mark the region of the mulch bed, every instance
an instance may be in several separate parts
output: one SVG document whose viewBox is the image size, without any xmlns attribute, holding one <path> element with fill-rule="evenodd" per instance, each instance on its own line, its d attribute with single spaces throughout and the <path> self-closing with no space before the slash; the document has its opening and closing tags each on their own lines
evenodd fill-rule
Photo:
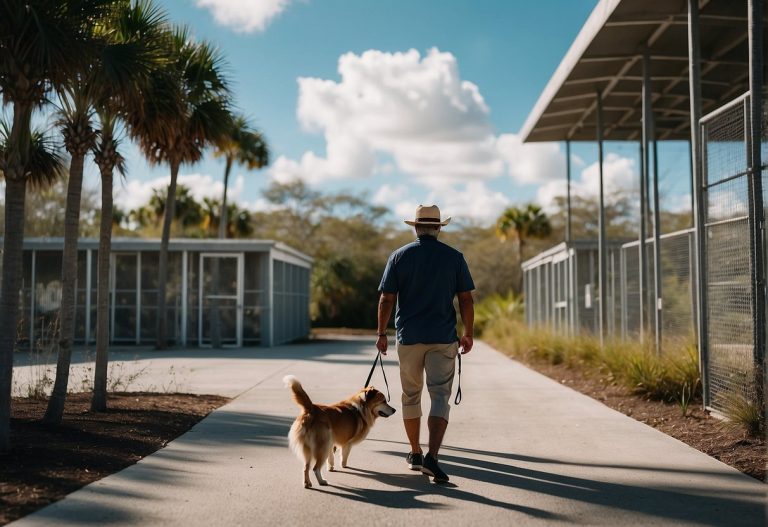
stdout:
<svg viewBox="0 0 768 527">
<path fill-rule="evenodd" d="M 186 431 L 212 411 L 230 400 L 224 397 L 208 395 L 137 393 L 111 394 L 108 400 L 109 411 L 98 413 L 89 411 L 91 393 L 69 394 L 62 425 L 54 429 L 44 426 L 39 421 L 45 411 L 48 401 L 32 399 L 14 399 L 12 403 L 11 436 L 12 448 L 9 452 L 0 454 L 0 526 L 8 523 L 61 498 L 75 490 L 135 463 L 144 457 L 156 451 Z"/>
<path fill-rule="evenodd" d="M 597 374 L 564 364 L 554 365 L 528 357 L 523 362 L 537 371 L 565 385 L 597 400 L 609 407 L 657 429 L 724 463 L 729 465 L 754 478 L 765 483 L 768 458 L 765 438 L 747 436 L 743 431 L 730 428 L 721 420 L 708 414 L 704 409 L 700 400 L 691 402 L 684 417 L 679 405 L 649 399 L 640 395 L 633 394 L 624 387 L 615 384 Z"/>
</svg>

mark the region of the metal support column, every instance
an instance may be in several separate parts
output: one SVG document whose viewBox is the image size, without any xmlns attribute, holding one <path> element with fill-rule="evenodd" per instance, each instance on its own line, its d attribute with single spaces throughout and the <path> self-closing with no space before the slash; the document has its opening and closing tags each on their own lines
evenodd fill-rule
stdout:
<svg viewBox="0 0 768 527">
<path fill-rule="evenodd" d="M 180 341 L 182 346 L 187 346 L 188 332 L 188 251 L 182 251 L 182 270 L 181 307 Z"/>
<path fill-rule="evenodd" d="M 598 153 L 599 179 L 599 228 L 598 251 L 598 277 L 599 299 L 599 328 L 601 345 L 604 344 L 607 326 L 606 321 L 606 307 L 607 293 L 606 288 L 607 284 L 606 273 L 606 234 L 605 215 L 604 192 L 604 180 L 603 167 L 604 163 L 603 146 L 603 118 L 602 111 L 603 109 L 601 93 L 598 91 L 596 95 L 597 99 L 596 114 Z"/>
<path fill-rule="evenodd" d="M 653 144 L 653 207 L 654 226 L 653 230 L 654 240 L 654 248 L 653 252 L 654 260 L 654 284 L 655 288 L 654 301 L 655 347 L 656 354 L 660 354 L 662 350 L 662 326 L 663 304 L 662 289 L 661 248 L 661 232 L 659 188 L 658 181 L 659 172 L 658 167 L 658 144 L 654 137 Z"/>
<path fill-rule="evenodd" d="M 749 181 L 750 199 L 752 270 L 752 275 L 754 307 L 753 312 L 755 321 L 754 338 L 754 356 L 759 374 L 757 380 L 761 385 L 766 336 L 766 301 L 763 236 L 765 225 L 763 196 L 761 147 L 762 143 L 763 95 L 763 75 L 764 59 L 763 54 L 764 24 L 763 19 L 764 15 L 763 0 L 748 0 L 748 22 L 750 85 L 750 164 L 752 168 Z M 762 393 L 762 386 L 759 386 L 759 393 Z"/>
<path fill-rule="evenodd" d="M 88 249 L 86 252 L 86 277 L 85 310 L 85 331 L 84 340 L 86 346 L 90 343 L 91 325 L 91 301 L 92 279 L 92 250 Z"/>
<path fill-rule="evenodd" d="M 688 36 L 691 139 L 691 158 L 694 186 L 692 190 L 694 206 L 694 239 L 696 266 L 695 286 L 697 302 L 698 324 L 698 343 L 704 407 L 710 404 L 707 366 L 708 360 L 708 341 L 706 279 L 706 272 L 704 224 L 705 220 L 704 183 L 702 179 L 701 138 L 700 120 L 701 116 L 701 61 L 699 11 L 699 0 L 688 0 Z"/>
<path fill-rule="evenodd" d="M 35 331 L 36 319 L 35 321 L 36 313 L 36 250 L 31 250 L 31 282 L 30 287 L 31 291 L 30 300 L 30 351 L 35 351 Z"/>
<path fill-rule="evenodd" d="M 648 236 L 647 230 L 648 220 L 648 200 L 649 192 L 648 185 L 650 169 L 650 145 L 653 140 L 652 90 L 650 78 L 650 56 L 647 48 L 643 51 L 642 62 L 642 123 L 640 189 L 640 211 L 639 254 L 639 287 L 640 309 L 640 340 L 645 341 L 645 333 L 648 328 L 648 317 L 649 311 L 647 305 L 648 297 L 647 293 L 649 281 L 648 276 L 648 261 L 646 243 Z"/>
<path fill-rule="evenodd" d="M 565 241 L 569 243 L 572 239 L 572 219 L 571 196 L 571 154 L 570 149 L 571 147 L 570 140 L 565 140 L 566 154 L 566 173 L 567 181 L 566 204 L 566 218 Z"/>
</svg>

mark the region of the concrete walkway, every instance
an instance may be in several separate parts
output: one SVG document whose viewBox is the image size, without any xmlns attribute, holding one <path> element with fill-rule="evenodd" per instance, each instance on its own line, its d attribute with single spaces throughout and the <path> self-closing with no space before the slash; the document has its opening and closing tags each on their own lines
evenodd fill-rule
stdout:
<svg viewBox="0 0 768 527">
<path fill-rule="evenodd" d="M 443 487 L 406 468 L 404 456 L 408 449 L 399 415 L 379 420 L 367 440 L 352 451 L 349 468 L 326 474 L 331 486 L 303 489 L 300 463 L 287 448 L 286 434 L 298 410 L 281 381 L 285 374 L 295 374 L 316 402 L 334 402 L 356 391 L 364 381 L 374 355 L 373 341 L 346 340 L 224 353 L 222 357 L 205 359 L 216 352 L 177 352 L 174 362 L 200 374 L 189 382 L 193 391 L 201 387 L 239 396 L 159 452 L 118 473 L 94 483 L 12 525 L 19 526 L 94 524 L 105 525 L 274 525 L 408 525 L 542 525 L 564 523 L 591 525 L 765 525 L 766 486 L 659 432 L 532 371 L 479 342 L 464 362 L 462 405 L 453 408 L 441 460 L 452 481 Z M 399 407 L 400 388 L 394 352 L 385 363 L 394 406 Z M 377 370 L 372 383 L 383 389 L 381 374 Z M 207 362 L 211 380 L 204 383 Z"/>
</svg>

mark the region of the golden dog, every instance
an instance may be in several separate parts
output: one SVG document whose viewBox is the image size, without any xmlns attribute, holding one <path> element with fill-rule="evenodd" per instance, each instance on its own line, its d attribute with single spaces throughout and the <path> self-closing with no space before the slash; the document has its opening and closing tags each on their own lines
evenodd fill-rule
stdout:
<svg viewBox="0 0 768 527">
<path fill-rule="evenodd" d="M 309 477 L 310 464 L 314 462 L 313 470 L 320 486 L 329 484 L 322 476 L 321 471 L 323 464 L 327 459 L 329 471 L 334 471 L 334 455 L 337 446 L 341 448 L 341 466 L 346 468 L 349 455 L 353 445 L 364 440 L 378 416 L 388 417 L 395 413 L 396 409 L 388 405 L 383 394 L 371 386 L 365 388 L 349 398 L 332 405 L 318 405 L 313 403 L 295 376 L 287 375 L 283 380 L 287 387 L 291 388 L 294 401 L 302 408 L 302 412 L 296 419 L 289 432 L 289 442 L 292 449 L 304 463 L 303 475 L 305 488 L 312 487 Z"/>
</svg>

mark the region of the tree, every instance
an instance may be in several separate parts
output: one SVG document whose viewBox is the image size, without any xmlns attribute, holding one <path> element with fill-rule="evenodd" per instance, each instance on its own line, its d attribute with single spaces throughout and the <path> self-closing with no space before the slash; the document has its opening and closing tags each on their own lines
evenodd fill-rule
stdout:
<svg viewBox="0 0 768 527">
<path fill-rule="evenodd" d="M 218 238 L 226 238 L 228 222 L 227 220 L 228 208 L 227 196 L 229 177 L 233 163 L 244 164 L 248 170 L 260 169 L 269 163 L 269 151 L 268 146 L 263 137 L 259 132 L 252 130 L 244 116 L 238 115 L 233 117 L 228 132 L 216 142 L 215 156 L 225 158 L 224 188 L 221 203 L 221 216 L 218 229 Z"/>
<path fill-rule="evenodd" d="M 550 235 L 552 228 L 548 218 L 539 205 L 529 204 L 523 208 L 511 207 L 505 210 L 497 220 L 497 234 L 503 241 L 513 236 L 518 242 L 518 249 L 521 265 L 525 258 L 524 253 L 525 244 L 529 238 L 544 238 Z M 518 291 L 522 291 L 522 271 L 518 283 Z"/>
<path fill-rule="evenodd" d="M 101 214 L 98 257 L 96 351 L 93 395 L 91 405 L 92 411 L 104 411 L 107 407 L 107 388 L 109 325 L 109 276 L 112 230 L 115 219 L 113 204 L 113 174 L 115 170 L 125 175 L 125 161 L 119 150 L 120 142 L 117 136 L 117 126 L 120 118 L 138 110 L 151 71 L 167 60 L 165 46 L 167 34 L 165 14 L 149 0 L 141 0 L 134 3 L 122 3 L 104 32 L 109 44 L 104 52 L 126 57 L 122 62 L 106 61 L 107 65 L 120 65 L 128 70 L 115 94 L 99 101 L 97 111 L 100 125 L 93 148 L 94 159 L 100 171 L 102 186 Z"/>
<path fill-rule="evenodd" d="M 231 122 L 230 109 L 230 93 L 227 80 L 222 72 L 223 62 L 220 53 L 207 42 L 194 42 L 185 27 L 174 29 L 169 40 L 171 59 L 167 65 L 153 72 L 141 110 L 128 120 L 130 133 L 138 142 L 145 155 L 152 164 L 168 164 L 170 169 L 170 182 L 167 193 L 159 258 L 158 295 L 157 349 L 166 348 L 166 297 L 168 274 L 168 249 L 172 221 L 174 217 L 175 202 L 178 172 L 181 163 L 193 163 L 199 160 L 206 146 L 219 139 L 226 133 Z"/>
<path fill-rule="evenodd" d="M 86 154 L 95 149 L 97 137 L 93 122 L 98 111 L 114 114 L 136 102 L 137 96 L 146 85 L 149 73 L 154 65 L 142 50 L 141 36 L 133 42 L 128 42 L 123 38 L 135 22 L 130 0 L 117 0 L 109 3 L 109 8 L 97 18 L 83 21 L 83 31 L 92 32 L 98 53 L 90 60 L 73 69 L 69 78 L 59 91 L 60 105 L 57 122 L 62 131 L 65 146 L 71 157 L 64 225 L 64 246 L 62 258 L 62 294 L 60 314 L 58 358 L 54 386 L 43 421 L 48 424 L 59 425 L 62 419 L 67 390 L 74 332 L 77 267 L 77 251 L 83 171 Z M 112 118 L 107 115 L 107 126 L 115 127 Z M 137 11 L 142 12 L 145 4 L 138 4 Z M 103 354 L 98 366 L 103 366 Z"/>
<path fill-rule="evenodd" d="M 10 397 L 12 370 L 12 355 L 15 344 L 22 266 L 23 226 L 25 194 L 29 178 L 35 175 L 30 169 L 34 142 L 30 124 L 33 109 L 45 103 L 48 90 L 59 90 L 70 80 L 72 72 L 80 70 L 92 61 L 99 49 L 99 40 L 90 29 L 100 20 L 112 4 L 112 0 L 91 0 L 87 2 L 72 0 L 0 0 L 0 90 L 3 95 L 3 104 L 13 107 L 13 121 L 7 138 L 2 169 L 5 181 L 5 204 L 6 228 L 3 247 L 2 286 L 0 293 L 0 451 L 9 448 Z"/>
<path fill-rule="evenodd" d="M 61 178 L 66 168 L 63 157 L 59 153 L 59 146 L 48 136 L 40 130 L 36 130 L 30 133 L 30 142 L 26 149 L 26 160 L 23 168 L 25 185 L 37 190 L 49 188 L 57 178 Z M 0 450 L 6 450 L 10 447 L 9 434 L 11 385 L 12 377 L 12 356 L 13 346 L 11 352 L 7 372 L 3 370 L 2 387 L 0 398 Z M 0 126 L 0 166 L 7 166 L 7 162 L 12 154 L 9 141 L 10 131 L 3 122 Z M 4 274 L 6 265 L 18 266 L 20 271 L 22 264 L 20 254 L 17 262 L 4 257 Z M 17 209 L 12 205 L 6 208 L 6 224 L 12 223 L 13 217 L 8 216 L 7 211 Z M 10 336 L 14 340 L 13 345 L 17 334 L 15 325 Z M 5 177 L 6 171 L 2 169 L 0 174 Z M 5 231 L 10 236 L 11 227 Z M 23 229 L 23 222 L 15 222 L 20 225 Z M 11 183 L 6 178 L 6 185 Z M 4 310 L 9 308 L 3 305 Z M 5 317 L 10 313 L 4 313 Z"/>
<path fill-rule="evenodd" d="M 625 239 L 636 238 L 638 230 L 637 200 L 634 193 L 625 191 L 616 191 L 607 195 L 605 201 L 606 233 L 608 238 L 615 239 Z M 573 195 L 571 199 L 572 239 L 597 239 L 599 232 L 599 203 L 597 197 L 587 197 L 579 195 Z M 563 240 L 566 221 L 566 199 L 563 195 L 555 198 L 555 205 L 558 211 L 552 215 L 551 220 L 553 231 L 559 234 L 556 238 Z"/>
</svg>

